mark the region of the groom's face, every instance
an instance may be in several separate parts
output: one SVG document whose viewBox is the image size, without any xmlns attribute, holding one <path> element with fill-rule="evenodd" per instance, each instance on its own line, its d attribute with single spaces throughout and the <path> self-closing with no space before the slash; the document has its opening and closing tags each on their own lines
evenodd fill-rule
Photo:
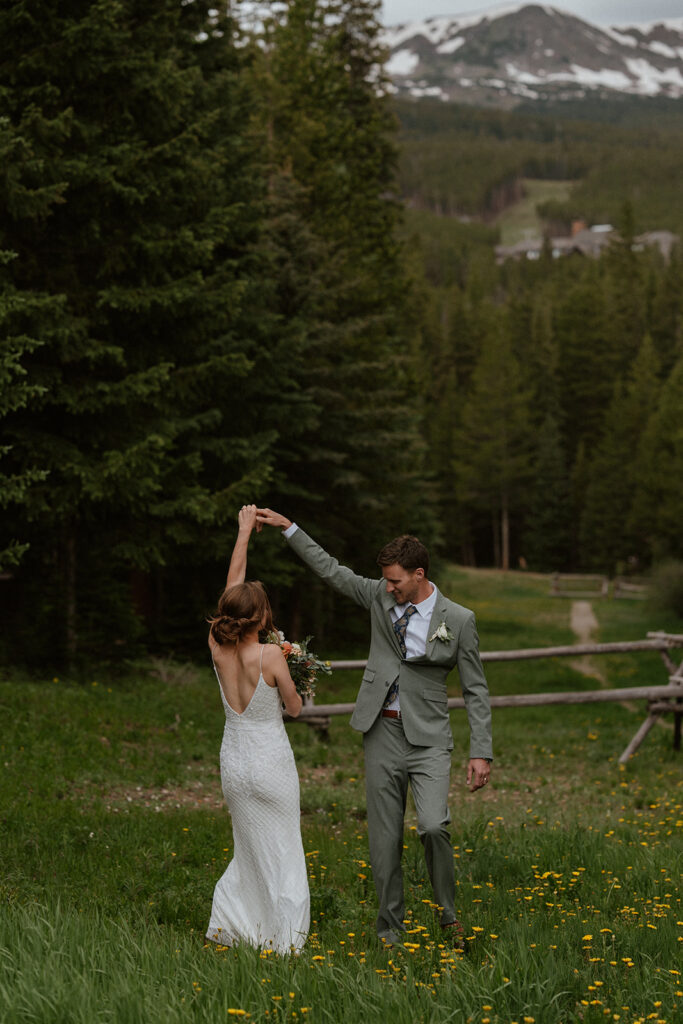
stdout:
<svg viewBox="0 0 683 1024">
<path fill-rule="evenodd" d="M 420 586 L 424 578 L 424 570 L 420 568 L 415 570 L 407 570 L 396 564 L 382 567 L 382 573 L 385 580 L 387 593 L 392 595 L 396 603 L 400 605 L 408 602 L 417 603 Z"/>
</svg>

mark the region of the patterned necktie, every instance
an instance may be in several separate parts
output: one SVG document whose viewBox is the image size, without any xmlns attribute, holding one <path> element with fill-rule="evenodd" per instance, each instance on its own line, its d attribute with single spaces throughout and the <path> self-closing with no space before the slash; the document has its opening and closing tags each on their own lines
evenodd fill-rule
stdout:
<svg viewBox="0 0 683 1024">
<path fill-rule="evenodd" d="M 411 616 L 418 611 L 414 605 L 409 605 L 404 612 L 393 624 L 393 628 L 398 640 L 402 655 L 406 658 L 406 646 L 405 639 L 408 622 Z M 385 699 L 384 707 L 388 707 L 394 701 L 398 694 L 399 688 L 398 683 L 394 682 L 390 688 Z"/>
<path fill-rule="evenodd" d="M 398 640 L 402 655 L 406 657 L 406 646 L 405 639 L 408 622 L 411 616 L 417 612 L 417 608 L 410 603 L 403 613 L 393 624 L 393 628 Z"/>
</svg>

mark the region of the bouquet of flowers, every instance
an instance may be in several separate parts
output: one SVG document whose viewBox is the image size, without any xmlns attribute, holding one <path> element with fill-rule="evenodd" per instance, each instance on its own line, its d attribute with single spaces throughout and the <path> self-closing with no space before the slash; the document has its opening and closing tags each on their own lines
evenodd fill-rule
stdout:
<svg viewBox="0 0 683 1024">
<path fill-rule="evenodd" d="M 316 682 L 318 672 L 331 673 L 330 662 L 322 660 L 307 648 L 311 636 L 300 642 L 289 642 L 281 631 L 272 631 L 267 634 L 266 642 L 278 644 L 282 650 L 287 661 L 288 667 L 297 692 L 302 698 L 313 697 L 315 692 Z"/>
</svg>

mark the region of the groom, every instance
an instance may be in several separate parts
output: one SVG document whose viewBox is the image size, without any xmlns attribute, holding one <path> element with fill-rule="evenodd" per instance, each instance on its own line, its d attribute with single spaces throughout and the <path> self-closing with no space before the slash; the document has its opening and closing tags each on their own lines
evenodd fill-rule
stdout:
<svg viewBox="0 0 683 1024">
<path fill-rule="evenodd" d="M 403 535 L 387 544 L 377 556 L 383 579 L 363 578 L 342 566 L 291 521 L 270 509 L 258 509 L 258 522 L 281 528 L 289 544 L 310 569 L 332 587 L 371 612 L 371 648 L 350 725 L 364 734 L 369 850 L 379 905 L 377 933 L 386 944 L 394 944 L 406 927 L 401 861 L 407 788 L 410 783 L 417 812 L 418 828 L 436 901 L 441 909 L 441 926 L 456 948 L 464 949 L 464 930 L 456 915 L 453 853 L 450 841 L 448 801 L 452 739 L 447 703 L 446 676 L 457 665 L 470 728 L 470 756 L 466 783 L 474 790 L 488 784 L 492 755 L 489 693 L 479 654 L 474 613 L 444 597 L 428 579 L 429 554 L 418 538 Z"/>
</svg>

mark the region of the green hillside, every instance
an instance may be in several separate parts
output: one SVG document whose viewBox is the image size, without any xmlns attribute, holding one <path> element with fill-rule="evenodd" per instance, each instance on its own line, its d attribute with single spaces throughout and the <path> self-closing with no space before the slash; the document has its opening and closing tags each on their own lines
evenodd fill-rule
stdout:
<svg viewBox="0 0 683 1024">
<path fill-rule="evenodd" d="M 683 234 L 683 191 L 680 187 L 680 169 L 683 164 L 683 107 L 668 105 L 613 107 L 613 123 L 560 116 L 556 110 L 543 113 L 491 111 L 427 101 L 403 102 L 394 106 L 401 125 L 400 188 L 405 199 L 438 213 L 492 220 L 521 197 L 521 182 L 528 178 L 553 182 L 575 181 L 569 193 L 538 195 L 542 215 L 557 222 L 580 218 L 590 222 L 616 222 L 625 202 L 632 204 L 636 231 L 667 229 Z M 588 104 L 584 112 L 590 119 L 600 110 Z M 630 119 L 625 116 L 626 109 L 633 111 Z"/>
</svg>

